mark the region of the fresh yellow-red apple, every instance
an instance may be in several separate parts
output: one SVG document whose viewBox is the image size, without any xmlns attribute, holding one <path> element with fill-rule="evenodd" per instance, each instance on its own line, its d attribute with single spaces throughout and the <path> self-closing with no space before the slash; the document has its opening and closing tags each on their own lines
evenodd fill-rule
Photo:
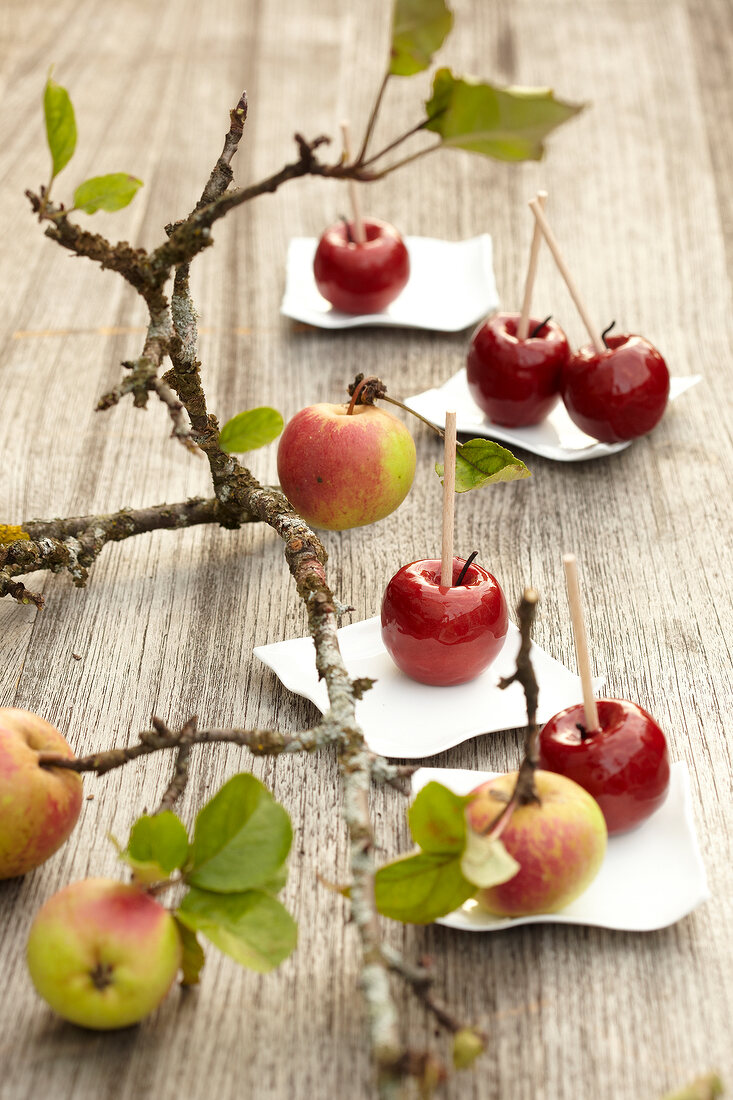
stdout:
<svg viewBox="0 0 733 1100">
<path fill-rule="evenodd" d="M 75 755 L 63 736 L 45 720 L 25 710 L 14 708 L 0 708 L 0 879 L 22 875 L 43 863 L 64 843 L 75 825 L 81 808 L 82 786 L 79 775 L 67 769 L 41 767 L 38 762 L 40 753 L 53 753 L 68 757 Z"/>
<path fill-rule="evenodd" d="M 540 770 L 535 773 L 535 786 L 541 802 L 517 806 L 500 836 L 510 855 L 519 863 L 520 869 L 514 877 L 502 884 L 482 890 L 476 896 L 483 909 L 497 916 L 517 916 L 556 912 L 569 904 L 588 887 L 600 869 L 606 851 L 607 833 L 604 817 L 596 801 L 578 784 L 564 776 Z M 506 804 L 516 782 L 516 772 L 499 776 L 477 787 L 467 810 L 468 824 L 479 833 L 486 833 Z"/>
<path fill-rule="evenodd" d="M 34 987 L 56 1013 L 75 1024 L 98 1030 L 122 1028 L 139 1022 L 159 1005 L 169 991 L 181 964 L 182 945 L 173 916 L 139 887 L 111 880 L 89 879 L 71 884 L 53 896 L 38 912 L 31 928 L 27 948 L 27 961 Z"/>
<path fill-rule="evenodd" d="M 412 485 L 416 461 L 415 444 L 407 428 L 392 415 L 373 405 L 355 405 L 350 414 L 347 405 L 319 404 L 302 409 L 288 423 L 281 437 L 278 450 L 278 473 L 282 490 L 297 512 L 312 527 L 339 530 L 371 524 L 387 516 L 401 504 Z"/>
</svg>

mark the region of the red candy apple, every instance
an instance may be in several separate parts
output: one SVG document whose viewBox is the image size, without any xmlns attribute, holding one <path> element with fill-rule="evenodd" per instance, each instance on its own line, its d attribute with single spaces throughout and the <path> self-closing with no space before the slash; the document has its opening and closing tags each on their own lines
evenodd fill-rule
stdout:
<svg viewBox="0 0 733 1100">
<path fill-rule="evenodd" d="M 376 219 L 363 219 L 366 241 L 358 244 L 353 237 L 353 232 L 343 221 L 330 226 L 321 237 L 314 257 L 314 275 L 319 292 L 338 310 L 353 314 L 381 312 L 399 295 L 408 281 L 410 266 L 408 252 L 398 231 L 392 226 Z"/>
<path fill-rule="evenodd" d="M 543 324 L 530 319 L 528 339 L 521 340 L 516 336 L 520 314 L 498 312 L 482 324 L 473 335 L 467 359 L 467 381 L 472 398 L 492 422 L 509 427 L 519 427 L 537 424 L 545 418 L 559 399 L 561 374 L 570 354 L 567 338 L 559 326 L 549 320 Z"/>
<path fill-rule="evenodd" d="M 508 627 L 507 607 L 503 593 L 496 579 L 479 565 L 471 564 L 460 584 L 455 584 L 465 564 L 461 559 L 453 558 L 453 587 L 440 586 L 441 560 L 416 561 L 401 568 L 390 581 L 384 595 L 381 612 L 382 636 L 386 649 L 399 668 L 411 678 L 420 682 L 438 686 L 456 685 L 474 679 L 495 659 L 503 645 Z"/>
<path fill-rule="evenodd" d="M 663 415 L 669 395 L 669 372 L 663 357 L 650 342 L 637 335 L 618 335 L 606 339 L 606 350 L 598 353 L 592 345 L 585 346 L 570 358 L 562 373 L 561 394 L 569 415 L 575 424 L 592 437 L 606 443 L 624 442 L 646 434 L 654 428 Z"/>
<path fill-rule="evenodd" d="M 540 733 L 540 767 L 569 777 L 586 789 L 600 805 L 610 834 L 622 832 L 642 822 L 660 806 L 667 794 L 670 772 L 665 736 L 653 718 L 637 704 L 621 700 L 599 699 L 596 703 L 600 727 L 599 732 L 589 733 L 585 727 L 585 711 L 581 704 L 565 709 L 549 720 Z"/>
</svg>

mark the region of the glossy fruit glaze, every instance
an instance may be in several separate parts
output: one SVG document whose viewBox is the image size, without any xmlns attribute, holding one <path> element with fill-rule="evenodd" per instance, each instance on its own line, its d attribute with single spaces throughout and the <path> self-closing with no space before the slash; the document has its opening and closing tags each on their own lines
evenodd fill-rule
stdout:
<svg viewBox="0 0 733 1100">
<path fill-rule="evenodd" d="M 415 681 L 438 686 L 451 686 L 471 680 L 484 671 L 501 650 L 508 628 L 507 606 L 502 590 L 494 577 L 475 563 L 470 566 L 460 586 L 454 585 L 465 563 L 463 559 L 453 558 L 453 588 L 440 586 L 440 560 L 420 560 L 402 567 L 389 582 L 383 598 L 381 617 L 383 641 L 390 655 L 401 670 Z"/>
<path fill-rule="evenodd" d="M 650 816 L 664 801 L 668 789 L 670 772 L 666 740 L 664 734 L 654 719 L 638 705 L 624 700 L 599 699 L 597 703 L 600 732 L 583 737 L 585 714 L 582 704 L 565 709 L 556 715 L 545 725 L 540 734 L 539 767 L 565 775 L 586 789 L 598 801 L 611 835 L 632 828 Z"/>
<path fill-rule="evenodd" d="M 473 399 L 491 421 L 502 426 L 515 427 L 534 425 L 545 419 L 559 399 L 561 375 L 570 353 L 567 337 L 552 320 L 541 327 L 536 336 L 521 340 L 516 336 L 520 315 L 515 313 L 497 313 L 479 326 L 473 335 L 467 358 L 467 381 Z M 540 322 L 532 318 L 529 323 L 529 333 L 534 332 Z"/>
<path fill-rule="evenodd" d="M 314 260 L 314 275 L 319 292 L 339 311 L 354 314 L 381 312 L 399 295 L 408 281 L 410 268 L 409 257 L 406 247 L 399 233 L 393 226 L 379 220 L 365 218 L 364 223 L 367 240 L 361 245 L 349 240 L 345 224 L 340 222 L 328 227 L 319 241 Z M 353 227 L 349 227 L 353 237 Z"/>
<path fill-rule="evenodd" d="M 571 357 L 562 373 L 561 394 L 569 415 L 575 424 L 590 436 L 603 442 L 612 443 L 627 441 L 646 434 L 654 428 L 664 414 L 669 394 L 669 370 L 659 351 L 643 337 L 628 334 L 607 338 L 608 349 L 599 355 L 591 345 L 583 347 Z"/>
</svg>

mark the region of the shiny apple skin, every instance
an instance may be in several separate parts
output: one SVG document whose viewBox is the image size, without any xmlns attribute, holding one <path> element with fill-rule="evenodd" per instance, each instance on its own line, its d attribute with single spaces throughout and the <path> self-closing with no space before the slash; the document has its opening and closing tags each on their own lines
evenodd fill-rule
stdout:
<svg viewBox="0 0 733 1100">
<path fill-rule="evenodd" d="M 441 561 L 432 559 L 416 561 L 401 568 L 389 582 L 383 598 L 381 614 L 382 636 L 386 649 L 401 671 L 414 680 L 436 686 L 452 686 L 472 680 L 487 668 L 503 647 L 508 627 L 507 602 L 495 577 L 476 564 L 472 563 L 460 587 L 454 585 L 465 563 L 463 559 L 453 558 L 453 588 L 440 587 Z"/>
<path fill-rule="evenodd" d="M 607 338 L 608 349 L 599 355 L 591 345 L 580 348 L 569 360 L 562 373 L 561 394 L 570 418 L 584 432 L 597 440 L 607 443 L 625 442 L 649 433 L 662 418 L 668 401 L 670 381 L 667 365 L 658 350 L 642 336 L 625 334 Z"/>
<path fill-rule="evenodd" d="M 361 244 L 348 241 L 345 223 L 339 222 L 329 227 L 320 238 L 314 260 L 314 276 L 319 291 L 337 310 L 352 314 L 381 313 L 401 292 L 409 280 L 410 262 L 406 247 L 398 231 L 391 225 L 376 219 L 364 218 L 364 224 L 367 240 Z"/>
<path fill-rule="evenodd" d="M 472 398 L 492 422 L 507 427 L 531 426 L 544 420 L 559 400 L 562 371 L 571 353 L 565 333 L 553 322 L 546 323 L 535 337 L 519 340 L 516 334 L 520 317 L 518 313 L 497 313 L 480 325 L 473 334 L 467 358 L 467 382 Z M 533 333 L 539 322 L 531 318 L 528 330 Z"/>
<path fill-rule="evenodd" d="M 623 700 L 599 699 L 597 705 L 601 731 L 583 738 L 579 726 L 584 726 L 585 716 L 582 704 L 569 707 L 551 718 L 541 731 L 539 746 L 539 768 L 565 775 L 586 789 L 598 802 L 606 820 L 609 836 L 634 828 L 656 811 L 665 800 L 669 784 L 670 770 L 666 739 L 662 730 L 653 718 L 637 704 Z"/>
</svg>

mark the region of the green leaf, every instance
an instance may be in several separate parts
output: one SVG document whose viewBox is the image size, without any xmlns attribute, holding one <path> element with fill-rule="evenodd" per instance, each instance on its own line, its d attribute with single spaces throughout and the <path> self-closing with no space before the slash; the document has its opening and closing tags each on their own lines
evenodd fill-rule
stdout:
<svg viewBox="0 0 733 1100">
<path fill-rule="evenodd" d="M 395 0 L 393 20 L 390 69 L 392 75 L 409 76 L 427 69 L 431 63 L 433 54 L 439 49 L 453 26 L 453 16 L 443 0 Z"/>
<path fill-rule="evenodd" d="M 275 409 L 268 407 L 260 407 L 238 413 L 225 423 L 220 432 L 219 444 L 226 453 L 241 453 L 257 449 L 273 441 L 283 431 L 284 421 L 282 415 Z"/>
<path fill-rule="evenodd" d="M 47 138 L 52 160 L 52 180 L 63 169 L 70 160 L 75 150 L 77 134 L 74 111 L 71 101 L 66 89 L 54 82 L 49 75 L 44 92 L 44 110 Z"/>
<path fill-rule="evenodd" d="M 140 882 L 148 883 L 166 879 L 175 870 L 183 866 L 188 857 L 189 847 L 187 831 L 180 819 L 170 810 L 153 816 L 144 815 L 135 822 L 131 830 L 127 848 L 120 856 L 132 867 L 136 879 Z"/>
<path fill-rule="evenodd" d="M 431 781 L 420 790 L 408 812 L 408 819 L 413 839 L 425 852 L 444 853 L 462 853 L 466 840 L 466 827 L 465 808 L 471 797 L 460 797 L 439 782 Z"/>
<path fill-rule="evenodd" d="M 260 972 L 270 971 L 292 953 L 297 941 L 297 924 L 283 905 L 269 894 L 255 890 L 224 895 L 193 888 L 184 898 L 176 917 L 192 931 L 199 931 L 217 947 L 242 965 Z"/>
<path fill-rule="evenodd" d="M 476 887 L 465 879 L 460 868 L 460 858 L 456 853 L 420 852 L 399 859 L 379 869 L 375 877 L 375 894 L 377 909 L 384 915 L 398 921 L 420 924 L 429 923 L 459 907 L 476 892 Z"/>
<path fill-rule="evenodd" d="M 126 173 L 115 173 L 88 179 L 77 188 L 74 194 L 74 208 L 92 215 L 99 210 L 113 212 L 126 206 L 131 202 L 139 188 L 143 186 L 142 181 Z"/>
<path fill-rule="evenodd" d="M 469 1068 L 485 1048 L 485 1042 L 482 1036 L 474 1028 L 463 1028 L 454 1034 L 453 1045 L 453 1064 L 457 1070 Z"/>
<path fill-rule="evenodd" d="M 518 873 L 520 865 L 508 851 L 501 839 L 482 835 L 468 828 L 465 847 L 460 862 L 462 874 L 468 881 L 481 888 L 496 886 L 508 881 Z"/>
<path fill-rule="evenodd" d="M 273 799 L 267 788 L 249 773 L 241 773 L 231 778 L 197 815 L 192 852 L 192 867 L 188 877 L 189 883 L 209 890 L 224 893 L 236 893 L 256 887 L 270 889 L 269 884 L 287 857 L 292 839 L 292 830 L 289 816 L 283 807 Z"/>
<path fill-rule="evenodd" d="M 174 914 L 182 945 L 182 977 L 181 984 L 187 986 L 198 984 L 200 980 L 200 974 L 205 962 L 205 953 L 195 933 L 183 923 Z"/>
<path fill-rule="evenodd" d="M 479 438 L 470 440 L 458 446 L 456 454 L 456 468 L 455 491 L 461 493 L 495 482 L 507 482 L 530 477 L 531 473 L 527 466 L 507 449 L 490 440 Z M 442 464 L 436 462 L 435 471 L 442 480 L 444 469 Z"/>
<path fill-rule="evenodd" d="M 500 87 L 468 79 L 456 78 L 448 68 L 442 68 L 435 74 L 432 97 L 426 104 L 428 120 L 425 128 L 440 135 L 444 145 L 508 161 L 537 160 L 543 156 L 543 141 L 551 131 L 580 112 L 584 107 L 556 99 L 551 89 L 541 88 Z"/>
</svg>

